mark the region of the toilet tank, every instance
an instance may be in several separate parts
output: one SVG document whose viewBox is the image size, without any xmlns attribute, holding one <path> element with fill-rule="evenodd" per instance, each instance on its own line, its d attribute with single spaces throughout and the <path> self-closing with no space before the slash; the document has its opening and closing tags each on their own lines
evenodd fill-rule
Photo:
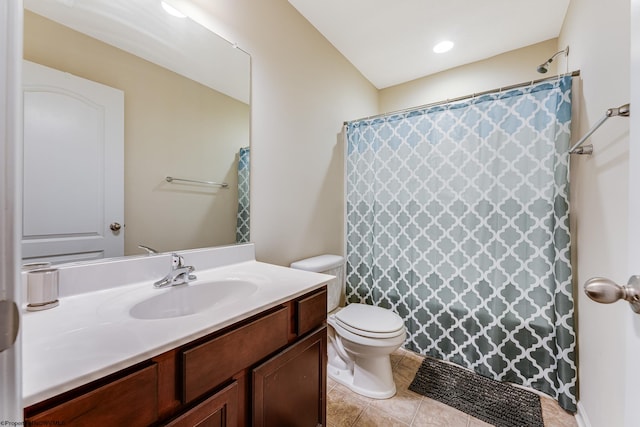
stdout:
<svg viewBox="0 0 640 427">
<path fill-rule="evenodd" d="M 327 283 L 327 309 L 329 313 L 339 306 L 342 299 L 345 293 L 345 286 L 344 259 L 342 256 L 326 254 L 300 260 L 290 264 L 290 268 L 322 273 L 335 276 L 336 277 Z"/>
</svg>

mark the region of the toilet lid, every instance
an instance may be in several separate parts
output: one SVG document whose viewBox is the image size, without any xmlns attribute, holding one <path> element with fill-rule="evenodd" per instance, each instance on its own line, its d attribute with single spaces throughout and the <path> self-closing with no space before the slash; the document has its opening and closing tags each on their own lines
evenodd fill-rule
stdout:
<svg viewBox="0 0 640 427">
<path fill-rule="evenodd" d="M 395 337 L 404 331 L 404 324 L 402 319 L 394 312 L 383 308 L 364 304 L 350 304 L 336 313 L 335 318 L 338 324 L 353 333 L 364 336 L 386 338 Z"/>
</svg>

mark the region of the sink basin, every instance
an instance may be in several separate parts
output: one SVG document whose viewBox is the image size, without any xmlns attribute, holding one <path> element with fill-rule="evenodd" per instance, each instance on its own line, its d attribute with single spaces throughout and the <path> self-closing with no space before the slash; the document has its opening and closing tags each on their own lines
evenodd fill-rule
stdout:
<svg viewBox="0 0 640 427">
<path fill-rule="evenodd" d="M 128 313 L 133 317 L 139 319 L 162 319 L 192 315 L 222 305 L 236 301 L 253 293 L 257 290 L 258 286 L 250 281 L 229 279 L 230 280 L 219 280 L 196 285 L 183 285 L 163 290 L 161 294 L 153 296 L 134 305 Z"/>
</svg>

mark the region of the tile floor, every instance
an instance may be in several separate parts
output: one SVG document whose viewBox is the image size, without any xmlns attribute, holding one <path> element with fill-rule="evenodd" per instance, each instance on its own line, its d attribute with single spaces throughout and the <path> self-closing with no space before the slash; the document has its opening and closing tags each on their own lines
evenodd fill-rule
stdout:
<svg viewBox="0 0 640 427">
<path fill-rule="evenodd" d="M 422 361 L 422 356 L 400 348 L 391 357 L 393 372 L 398 392 L 393 398 L 382 400 L 371 399 L 357 394 L 329 378 L 327 385 L 328 396 L 327 411 L 327 427 L 345 427 L 349 426 L 360 427 L 404 427 L 408 426 L 423 427 L 489 427 L 489 424 L 439 402 L 415 393 L 407 389 Z M 541 399 L 543 416 L 545 427 L 578 427 L 574 417 L 559 407 L 555 400 L 543 396 Z"/>
</svg>

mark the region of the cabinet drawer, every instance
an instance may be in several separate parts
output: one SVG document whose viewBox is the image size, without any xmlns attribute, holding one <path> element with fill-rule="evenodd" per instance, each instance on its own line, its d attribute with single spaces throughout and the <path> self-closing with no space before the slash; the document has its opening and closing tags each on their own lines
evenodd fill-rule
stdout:
<svg viewBox="0 0 640 427">
<path fill-rule="evenodd" d="M 28 417 L 26 421 L 31 425 L 45 425 L 100 426 L 146 426 L 156 421 L 158 416 L 157 389 L 157 367 L 155 364 L 139 370 L 119 379 L 76 397 L 33 416 Z"/>
<path fill-rule="evenodd" d="M 238 409 L 239 395 L 237 382 L 234 382 L 222 390 L 200 403 L 164 426 L 169 427 L 220 426 L 238 426 Z"/>
<path fill-rule="evenodd" d="M 297 325 L 297 333 L 299 336 L 304 334 L 321 326 L 326 319 L 327 313 L 327 292 L 326 287 L 320 291 L 296 301 Z"/>
<path fill-rule="evenodd" d="M 235 374 L 262 359 L 288 343 L 288 311 L 285 306 L 278 310 L 204 343 L 181 352 L 182 380 L 182 402 L 186 403 L 200 396 L 229 379 Z"/>
</svg>

